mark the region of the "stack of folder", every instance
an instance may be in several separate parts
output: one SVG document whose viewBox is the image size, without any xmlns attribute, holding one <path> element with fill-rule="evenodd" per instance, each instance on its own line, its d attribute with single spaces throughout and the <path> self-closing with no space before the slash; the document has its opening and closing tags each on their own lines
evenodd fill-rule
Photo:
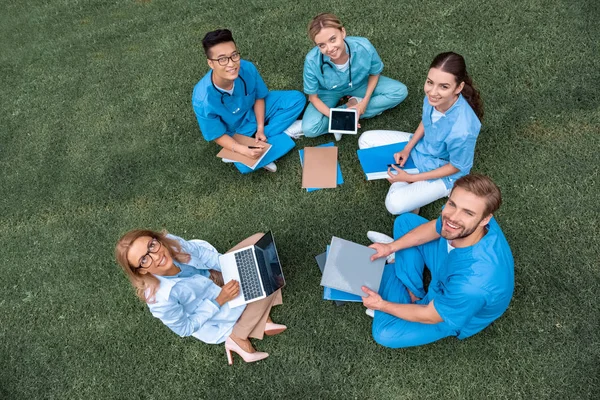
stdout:
<svg viewBox="0 0 600 400">
<path fill-rule="evenodd" d="M 322 274 L 321 286 L 324 286 L 323 299 L 335 301 L 337 305 L 341 305 L 345 302 L 362 302 L 362 298 L 365 294 L 360 287 L 365 286 L 377 292 L 379 288 L 385 264 L 385 257 L 371 262 L 370 258 L 376 251 L 362 245 L 339 238 L 333 236 L 331 245 L 327 246 L 327 251 L 315 257 Z"/>
<path fill-rule="evenodd" d="M 330 142 L 316 147 L 308 147 L 299 150 L 300 161 L 302 168 L 302 187 L 307 189 L 307 193 L 324 188 L 334 188 L 344 183 L 340 166 L 338 162 L 338 148 L 334 146 L 334 142 Z"/>
</svg>

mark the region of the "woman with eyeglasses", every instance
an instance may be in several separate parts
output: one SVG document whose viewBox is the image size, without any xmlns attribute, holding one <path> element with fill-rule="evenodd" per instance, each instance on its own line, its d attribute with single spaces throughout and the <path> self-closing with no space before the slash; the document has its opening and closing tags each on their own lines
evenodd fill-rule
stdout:
<svg viewBox="0 0 600 400">
<path fill-rule="evenodd" d="M 399 131 L 377 130 L 364 132 L 359 139 L 359 148 L 366 148 L 386 145 L 394 143 L 407 142 L 403 150 L 395 154 L 395 164 L 388 171 L 388 180 L 391 184 L 384 203 L 391 214 L 400 214 L 413 211 L 436 200 L 449 195 L 455 181 L 462 176 L 469 174 L 473 164 L 476 141 L 481 128 L 481 120 L 483 116 L 483 104 L 478 91 L 474 88 L 472 80 L 467 71 L 465 61 L 461 55 L 447 51 L 436 56 L 430 65 L 424 85 L 425 96 L 423 102 L 421 121 L 414 134 Z M 410 156 L 417 168 L 408 170 L 403 168 Z"/>
<path fill-rule="evenodd" d="M 383 69 L 383 64 L 375 48 L 366 38 L 346 36 L 346 31 L 340 20 L 334 14 L 322 13 L 313 18 L 308 27 L 309 38 L 316 44 L 305 57 L 303 78 L 304 82 L 304 91 L 308 96 L 310 103 L 305 111 L 302 122 L 302 129 L 306 137 L 315 137 L 328 132 L 330 108 L 334 108 L 343 97 L 351 96 L 345 107 L 356 109 L 358 118 L 370 118 L 398 105 L 407 97 L 407 87 L 400 82 L 380 75 Z M 341 134 L 335 134 L 337 140 L 341 140 Z"/>
<path fill-rule="evenodd" d="M 281 289 L 268 297 L 242 306 L 231 308 L 227 303 L 239 295 L 240 287 L 238 281 L 223 282 L 218 259 L 219 254 L 216 249 L 205 241 L 197 240 L 188 241 L 174 235 L 150 230 L 132 230 L 121 237 L 116 245 L 115 258 L 136 290 L 138 297 L 147 304 L 152 314 L 181 337 L 192 336 L 206 343 L 213 344 L 225 342 L 226 355 L 230 366 L 233 361 L 231 352 L 236 352 L 245 362 L 254 362 L 267 358 L 269 354 L 255 351 L 249 338 L 263 339 L 263 335 L 276 335 L 288 328 L 284 325 L 275 324 L 269 316 L 271 308 L 282 303 Z M 264 235 L 256 234 L 241 242 L 230 251 L 253 244 Z"/>
</svg>

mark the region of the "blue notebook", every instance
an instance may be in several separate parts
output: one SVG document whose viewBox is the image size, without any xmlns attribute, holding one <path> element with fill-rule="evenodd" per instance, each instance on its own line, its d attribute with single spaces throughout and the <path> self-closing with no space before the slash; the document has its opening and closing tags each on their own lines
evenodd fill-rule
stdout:
<svg viewBox="0 0 600 400">
<path fill-rule="evenodd" d="M 384 179 L 388 177 L 388 164 L 392 164 L 395 163 L 394 154 L 402 150 L 408 142 L 401 142 L 393 144 L 357 150 L 357 154 L 367 180 Z M 411 157 L 409 157 L 404 166 L 403 169 L 414 169 L 416 167 Z"/>
<path fill-rule="evenodd" d="M 326 287 L 324 287 L 323 299 L 328 300 L 340 301 L 353 302 L 362 302 L 362 297 L 360 296 L 338 290 Z M 327 249 L 327 254 L 328 256 L 330 247 L 328 244 Z"/>
<path fill-rule="evenodd" d="M 340 166 L 338 161 L 337 166 L 337 185 L 340 185 L 344 183 Z M 304 150 L 300 148 L 299 153 L 301 165 L 303 168 Z M 334 147 L 334 142 L 329 142 L 315 147 Z M 320 188 L 306 188 L 307 192 L 310 192 L 318 190 L 322 189 Z"/>
</svg>

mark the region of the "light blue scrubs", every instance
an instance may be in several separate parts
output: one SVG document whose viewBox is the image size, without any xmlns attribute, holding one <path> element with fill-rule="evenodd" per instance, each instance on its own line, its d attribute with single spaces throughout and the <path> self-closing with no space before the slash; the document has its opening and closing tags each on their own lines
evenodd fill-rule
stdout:
<svg viewBox="0 0 600 400">
<path fill-rule="evenodd" d="M 193 336 L 202 341 L 209 344 L 222 343 L 230 335 L 236 322 L 240 317 L 246 306 L 231 308 L 227 303 L 220 307 L 215 300 L 222 289 L 210 279 L 209 269 L 221 271 L 218 260 L 219 254 L 208 242 L 198 241 L 188 241 L 173 235 L 168 235 L 170 239 L 175 239 L 181 244 L 183 252 L 190 254 L 191 258 L 189 262 L 185 264 L 173 261 L 182 270 L 175 276 L 155 276 L 159 279 L 160 285 L 155 295 L 155 303 L 147 303 L 151 313 L 179 336 Z"/>
<path fill-rule="evenodd" d="M 310 50 L 305 59 L 303 76 L 304 84 L 304 91 L 307 95 L 316 94 L 329 107 L 335 107 L 341 98 L 345 96 L 351 96 L 364 97 L 366 93 L 368 76 L 381 74 L 384 66 L 376 50 L 368 39 L 360 37 L 346 37 L 346 50 L 350 55 L 350 62 L 349 69 L 345 71 L 338 70 L 328 56 L 322 54 L 317 46 Z M 402 83 L 380 75 L 378 83 L 372 95 L 366 110 L 361 118 L 370 118 L 398 105 L 406 98 L 408 94 L 406 86 Z M 328 131 L 329 118 L 318 111 L 313 105 L 309 104 L 304 114 L 301 126 L 306 137 L 315 137 L 323 134 Z"/>
<path fill-rule="evenodd" d="M 492 218 L 487 226 L 488 230 L 485 236 L 473 246 L 448 250 L 448 241 L 442 237 L 428 243 L 396 252 L 396 262 L 385 267 L 379 292 L 383 299 L 396 303 L 410 303 L 410 297 L 406 289 L 410 289 L 416 296 L 422 298 L 416 303 L 426 305 L 432 301 L 443 322 L 435 324 L 427 324 L 407 321 L 376 310 L 372 328 L 373 338 L 381 345 L 393 348 L 400 348 L 427 344 L 449 336 L 454 336 L 463 339 L 478 333 L 502 315 L 509 305 L 514 289 L 514 262 L 510 248 L 497 222 Z M 394 238 L 397 239 L 418 226 L 429 221 L 415 214 L 404 214 L 397 217 L 394 227 Z M 423 286 L 423 272 L 425 264 L 431 273 L 431 281 L 427 293 Z M 441 233 L 441 216 L 437 221 L 436 230 Z"/>
<path fill-rule="evenodd" d="M 192 104 L 202 133 L 206 141 L 214 140 L 225 134 L 232 136 L 236 133 L 248 136 L 253 136 L 258 128 L 253 107 L 257 99 L 265 99 L 265 124 L 264 133 L 272 147 L 255 169 L 258 169 L 280 158 L 292 149 L 295 145 L 293 140 L 283 132 L 298 118 L 306 103 L 305 95 L 297 91 L 275 91 L 269 92 L 262 78 L 254 65 L 246 60 L 240 60 L 239 77 L 234 80 L 234 90 L 232 95 L 216 89 L 212 82 L 212 69 L 195 85 L 192 96 Z M 250 168 L 240 163 L 234 164 L 243 174 L 253 172 Z"/>
<path fill-rule="evenodd" d="M 434 107 L 429 104 L 426 95 L 424 99 L 422 121 L 425 131 L 423 138 L 417 143 L 411 152 L 411 156 L 417 168 L 421 173 L 433 170 L 450 163 L 460 171 L 442 179 L 447 189 L 452 189 L 455 180 L 469 173 L 473 165 L 475 147 L 477 138 L 481 128 L 481 123 L 476 114 L 461 93 L 456 101 L 437 122 L 433 123 L 431 118 Z"/>
</svg>

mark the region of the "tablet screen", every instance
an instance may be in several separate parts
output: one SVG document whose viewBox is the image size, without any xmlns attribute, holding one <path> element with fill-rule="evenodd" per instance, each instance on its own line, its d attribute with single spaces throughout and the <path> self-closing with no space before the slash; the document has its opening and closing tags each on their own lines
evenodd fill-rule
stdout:
<svg viewBox="0 0 600 400">
<path fill-rule="evenodd" d="M 351 133 L 356 133 L 356 113 L 352 111 L 338 110 L 332 109 L 331 112 L 330 131 L 345 131 Z"/>
</svg>

